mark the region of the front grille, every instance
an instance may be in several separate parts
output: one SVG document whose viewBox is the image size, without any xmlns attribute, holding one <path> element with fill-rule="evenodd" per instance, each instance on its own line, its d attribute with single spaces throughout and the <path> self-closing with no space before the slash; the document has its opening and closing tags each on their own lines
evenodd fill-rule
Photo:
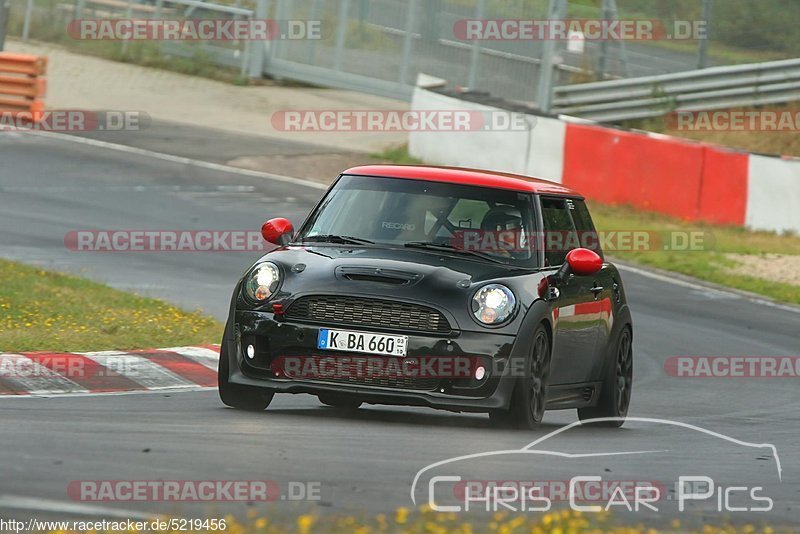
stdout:
<svg viewBox="0 0 800 534">
<path fill-rule="evenodd" d="M 422 391 L 431 391 L 437 388 L 439 384 L 439 379 L 435 377 L 403 376 L 403 372 L 396 372 L 401 367 L 387 368 L 385 357 L 371 356 L 359 356 L 347 353 L 335 353 L 326 354 L 314 352 L 311 356 L 302 357 L 300 361 L 293 362 L 295 373 L 279 372 L 281 378 L 354 385 L 361 386 L 369 386 Z M 343 364 L 339 366 L 332 364 L 338 358 L 344 358 Z M 375 358 L 381 358 L 379 362 L 369 363 Z M 281 365 L 274 365 L 273 370 L 279 369 Z"/>
<path fill-rule="evenodd" d="M 451 326 L 443 314 L 429 307 L 386 300 L 337 296 L 308 296 L 297 299 L 287 310 L 286 317 L 292 319 L 355 326 L 362 326 L 436 333 L 445 333 L 451 331 Z"/>
</svg>

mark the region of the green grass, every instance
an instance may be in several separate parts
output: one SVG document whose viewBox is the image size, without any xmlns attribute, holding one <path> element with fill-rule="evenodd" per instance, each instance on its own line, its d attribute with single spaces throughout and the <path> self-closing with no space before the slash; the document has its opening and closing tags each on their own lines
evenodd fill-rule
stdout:
<svg viewBox="0 0 800 534">
<path fill-rule="evenodd" d="M 790 235 L 779 235 L 768 232 L 754 232 L 738 227 L 714 225 L 700 222 L 690 222 L 625 207 L 616 207 L 590 202 L 592 215 L 599 232 L 627 230 L 639 230 L 660 232 L 683 231 L 702 231 L 706 243 L 702 250 L 690 251 L 670 251 L 658 250 L 609 252 L 609 256 L 625 261 L 681 273 L 715 283 L 763 295 L 781 301 L 800 304 L 800 286 L 777 282 L 762 278 L 732 274 L 728 271 L 736 265 L 735 261 L 725 256 L 729 253 L 760 255 L 770 253 L 800 255 L 800 238 Z"/>
<path fill-rule="evenodd" d="M 188 312 L 156 299 L 141 297 L 77 277 L 43 270 L 0 259 L 0 352 L 36 351 L 41 350 L 76 351 L 147 348 L 213 343 L 220 342 L 223 326 L 214 319 L 196 312 Z"/>
<path fill-rule="evenodd" d="M 408 146 L 405 144 L 387 148 L 382 152 L 371 154 L 371 157 L 397 164 L 420 164 L 424 163 L 423 161 L 410 155 L 408 151 Z"/>
<path fill-rule="evenodd" d="M 750 152 L 796 156 L 800 156 L 800 138 L 795 131 L 783 130 L 776 131 L 758 130 L 705 130 L 675 129 L 674 121 L 667 121 L 662 117 L 624 121 L 622 125 L 625 127 L 661 133 L 677 137 L 691 139 L 745 150 Z M 793 102 L 786 104 L 774 104 L 761 107 L 743 108 L 735 108 L 736 111 L 756 111 L 760 110 L 782 111 L 793 116 L 800 112 L 800 102 Z"/>
</svg>

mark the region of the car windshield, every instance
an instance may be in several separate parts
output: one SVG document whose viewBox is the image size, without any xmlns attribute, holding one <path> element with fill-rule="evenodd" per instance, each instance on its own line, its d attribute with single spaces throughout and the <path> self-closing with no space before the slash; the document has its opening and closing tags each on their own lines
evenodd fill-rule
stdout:
<svg viewBox="0 0 800 534">
<path fill-rule="evenodd" d="M 296 241 L 395 246 L 435 250 L 486 261 L 495 261 L 522 267 L 536 267 L 536 257 L 531 242 L 533 219 L 532 196 L 526 193 L 473 186 L 395 178 L 343 176 L 329 193 L 298 235 Z"/>
</svg>

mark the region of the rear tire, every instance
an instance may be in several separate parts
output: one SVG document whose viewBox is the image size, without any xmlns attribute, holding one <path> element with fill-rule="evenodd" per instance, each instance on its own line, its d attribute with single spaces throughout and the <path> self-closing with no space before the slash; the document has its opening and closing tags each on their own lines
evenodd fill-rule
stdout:
<svg viewBox="0 0 800 534">
<path fill-rule="evenodd" d="M 344 397 L 340 397 L 335 395 L 324 394 L 318 396 L 320 402 L 325 405 L 342 410 L 356 410 L 362 405 L 362 401 L 352 399 Z"/>
<path fill-rule="evenodd" d="M 270 403 L 275 393 L 258 388 L 229 383 L 230 367 L 227 342 L 223 340 L 221 346 L 218 373 L 218 389 L 220 398 L 225 405 L 238 409 L 249 411 L 263 411 Z"/>
<path fill-rule="evenodd" d="M 617 428 L 624 424 L 630 402 L 632 389 L 633 367 L 632 334 L 630 326 L 626 325 L 620 331 L 615 342 L 611 347 L 612 352 L 610 355 L 597 406 L 578 409 L 578 417 L 582 422 L 597 418 L 616 418 L 611 420 L 592 422 L 583 424 Z"/>
<path fill-rule="evenodd" d="M 540 324 L 534 334 L 532 343 L 531 352 L 526 362 L 525 375 L 517 379 L 510 403 L 509 409 L 499 409 L 490 411 L 489 416 L 493 425 L 502 428 L 514 428 L 526 430 L 536 429 L 541 422 L 545 411 L 547 392 L 547 384 L 549 377 L 551 353 L 551 345 L 549 336 L 544 325 Z"/>
</svg>

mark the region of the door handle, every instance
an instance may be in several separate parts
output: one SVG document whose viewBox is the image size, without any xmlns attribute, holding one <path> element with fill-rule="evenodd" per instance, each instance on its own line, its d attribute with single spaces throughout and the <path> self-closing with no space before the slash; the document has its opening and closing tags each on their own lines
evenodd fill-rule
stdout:
<svg viewBox="0 0 800 534">
<path fill-rule="evenodd" d="M 591 288 L 590 287 L 590 291 L 596 295 L 603 291 L 605 287 L 601 286 L 595 286 Z"/>
</svg>

